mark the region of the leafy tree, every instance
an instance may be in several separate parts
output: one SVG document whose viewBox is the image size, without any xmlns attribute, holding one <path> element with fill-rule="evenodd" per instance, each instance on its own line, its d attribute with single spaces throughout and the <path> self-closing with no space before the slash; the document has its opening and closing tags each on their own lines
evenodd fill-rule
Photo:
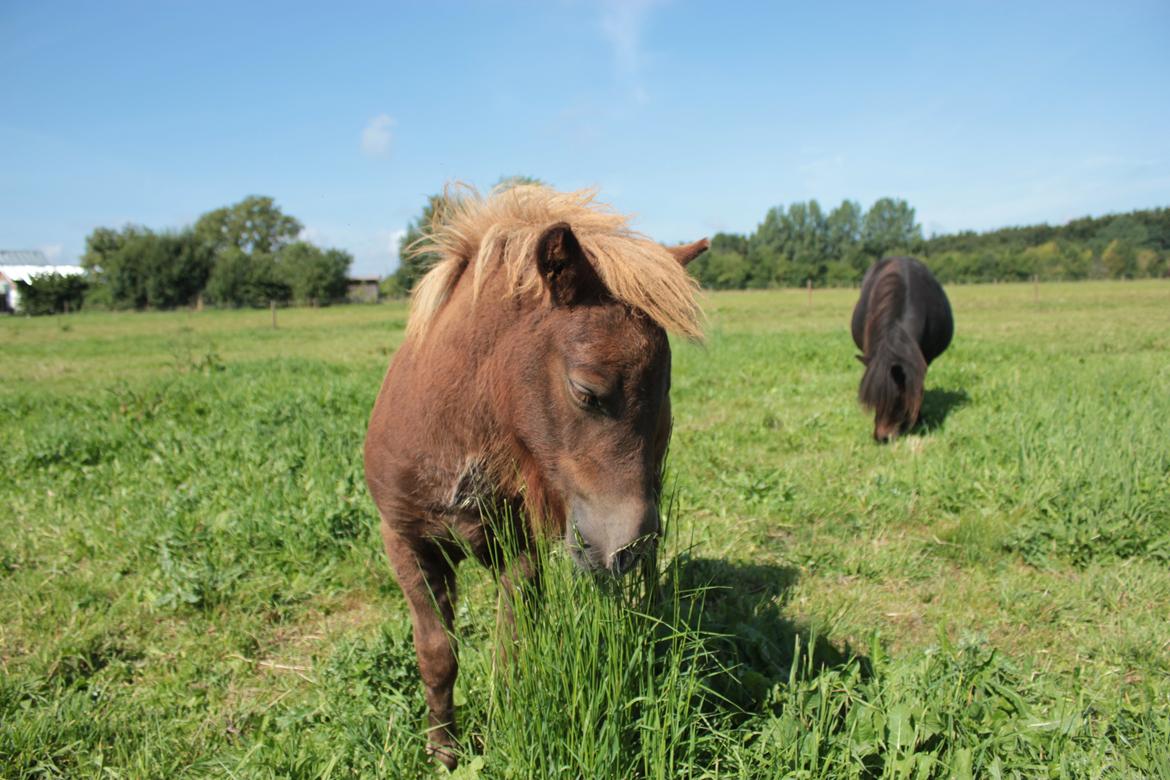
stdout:
<svg viewBox="0 0 1170 780">
<path fill-rule="evenodd" d="M 264 305 L 273 300 L 283 302 L 293 299 L 310 303 L 326 303 L 345 298 L 346 277 L 353 258 L 342 250 L 320 248 L 295 239 L 302 229 L 300 221 L 282 213 L 270 197 L 252 196 L 232 205 L 203 214 L 193 228 L 157 233 L 140 226 L 128 225 L 120 230 L 98 227 L 88 237 L 82 264 L 90 271 L 93 282 L 86 300 L 116 307 L 169 308 L 193 303 L 205 290 L 213 302 L 229 306 Z"/>
<path fill-rule="evenodd" d="M 251 259 L 242 249 L 232 247 L 221 252 L 210 275 L 206 288 L 206 292 L 211 302 L 218 305 L 239 306 L 254 300 L 251 279 L 252 274 Z"/>
<path fill-rule="evenodd" d="M 711 237 L 709 251 L 701 255 L 687 266 L 689 272 L 705 287 L 717 289 L 739 289 L 745 285 L 748 272 L 747 254 L 748 250 L 748 239 L 742 235 L 720 232 Z"/>
<path fill-rule="evenodd" d="M 304 227 L 293 217 L 286 215 L 276 206 L 273 198 L 265 196 L 250 196 L 235 204 L 217 209 L 202 215 L 195 225 L 195 233 L 218 254 L 231 246 L 237 248 L 249 255 L 256 253 L 271 254 L 295 240 Z"/>
<path fill-rule="evenodd" d="M 253 305 L 264 306 L 271 302 L 288 303 L 293 299 L 292 287 L 279 264 L 277 256 L 265 253 L 256 253 L 251 258 L 249 285 L 250 294 L 245 302 Z"/>
<path fill-rule="evenodd" d="M 208 280 L 207 293 L 219 305 L 265 305 L 272 300 L 284 302 L 292 298 L 291 285 L 278 266 L 275 255 L 295 240 L 303 228 L 298 220 L 282 212 L 270 196 L 249 196 L 237 203 L 208 212 L 198 219 L 193 230 L 199 240 L 215 254 L 215 266 Z"/>
<path fill-rule="evenodd" d="M 82 266 L 87 269 L 94 280 L 88 298 L 92 300 L 99 299 L 103 303 L 112 307 L 145 306 L 145 294 L 140 269 L 128 264 L 121 251 L 131 240 L 150 232 L 143 227 L 130 224 L 119 230 L 101 227 L 95 229 L 86 237 L 86 250 L 81 259 Z"/>
<path fill-rule="evenodd" d="M 86 237 L 86 250 L 81 259 L 81 265 L 91 272 L 100 272 L 110 265 L 112 256 L 121 249 L 127 240 L 133 236 L 146 231 L 145 228 L 133 225 L 127 225 L 120 231 L 103 227 L 96 228 Z"/>
<path fill-rule="evenodd" d="M 851 263 L 841 260 L 835 260 L 827 263 L 825 267 L 825 275 L 823 281 L 828 286 L 834 287 L 849 286 L 856 282 L 859 278 L 858 273 Z"/>
<path fill-rule="evenodd" d="M 293 299 L 301 303 L 324 304 L 344 299 L 347 287 L 346 279 L 353 257 L 345 252 L 337 249 L 323 250 L 307 242 L 299 241 L 285 246 L 278 255 L 279 274 L 288 285 Z"/>
<path fill-rule="evenodd" d="M 20 296 L 20 307 L 23 312 L 34 316 L 76 311 L 82 307 L 88 283 L 85 277 L 80 275 L 66 275 L 52 273 L 35 276 L 28 281 L 16 281 Z"/>
<path fill-rule="evenodd" d="M 157 308 L 169 308 L 192 304 L 204 288 L 212 267 L 213 257 L 210 251 L 196 239 L 189 230 L 182 233 L 153 234 L 138 240 L 146 245 L 142 248 L 146 254 L 142 259 L 144 270 L 146 298 L 146 305 Z"/>
<path fill-rule="evenodd" d="M 763 221 L 758 225 L 756 230 L 748 239 L 746 286 L 755 288 L 771 286 L 776 280 L 778 271 L 784 254 L 791 241 L 791 227 L 785 207 L 777 206 L 768 210 Z"/>
<path fill-rule="evenodd" d="M 1070 279 L 1086 279 L 1091 275 L 1093 257 L 1092 250 L 1087 247 L 1074 244 L 1062 245 L 1063 265 Z"/>
<path fill-rule="evenodd" d="M 1156 250 L 1144 248 L 1136 251 L 1136 263 L 1137 275 L 1143 277 L 1159 277 L 1165 275 L 1165 257 L 1159 254 Z"/>
<path fill-rule="evenodd" d="M 1098 246 L 1103 248 L 1114 242 L 1131 247 L 1139 247 L 1147 244 L 1149 240 L 1149 232 L 1145 225 L 1138 219 L 1131 215 L 1121 215 L 1115 217 L 1102 226 L 1097 232 L 1094 238 L 1094 243 Z"/>
<path fill-rule="evenodd" d="M 862 225 L 862 243 L 866 253 L 875 260 L 896 253 L 912 253 L 918 250 L 923 241 L 921 227 L 915 220 L 915 211 L 904 199 L 881 198 L 873 204 L 864 217 Z"/>
<path fill-rule="evenodd" d="M 1050 241 L 1025 249 L 1021 256 L 1020 269 L 1023 274 L 1051 279 L 1063 278 L 1065 274 L 1062 261 L 1062 253 L 1059 244 L 1055 241 Z"/>
<path fill-rule="evenodd" d="M 746 269 L 743 287 L 757 289 L 773 286 L 779 279 L 780 268 L 788 261 L 777 249 L 767 244 L 756 244 L 750 246 L 745 259 Z"/>
<path fill-rule="evenodd" d="M 825 264 L 828 259 L 828 235 L 826 218 L 816 199 L 806 202 L 798 202 L 791 205 L 788 210 L 787 219 L 789 223 L 789 244 L 785 253 L 791 260 L 791 265 L 782 272 L 791 282 L 798 285 L 810 279 L 819 282 L 823 280 L 826 269 Z"/>
<path fill-rule="evenodd" d="M 737 234 L 722 232 L 714 234 L 710 240 L 710 250 L 732 252 L 746 256 L 749 244 L 747 237 Z M 703 258 L 702 254 L 699 259 Z"/>
<path fill-rule="evenodd" d="M 264 306 L 273 301 L 284 303 L 292 298 L 292 288 L 284 278 L 273 255 L 258 253 L 250 256 L 238 247 L 229 247 L 219 257 L 207 283 L 206 291 L 213 303 L 224 306 Z"/>
<path fill-rule="evenodd" d="M 1129 244 L 1119 239 L 1112 239 L 1101 255 L 1101 263 L 1110 278 L 1121 278 L 1132 277 L 1136 270 L 1136 252 Z"/>
<path fill-rule="evenodd" d="M 773 278 L 773 283 L 788 287 L 803 287 L 810 277 L 809 268 L 803 263 L 795 260 L 787 255 L 779 255 L 774 259 Z"/>
<path fill-rule="evenodd" d="M 699 282 L 705 286 L 720 289 L 740 289 L 744 287 L 747 281 L 749 268 L 746 257 L 740 253 L 723 250 L 710 250 L 695 262 L 704 262 L 703 267 L 699 269 Z"/>
<path fill-rule="evenodd" d="M 859 203 L 844 199 L 839 206 L 832 210 L 826 219 L 826 251 L 829 258 L 846 264 L 853 268 L 855 272 L 863 272 L 868 264 L 868 259 L 862 250 L 863 212 Z M 840 279 L 843 272 L 839 268 L 833 276 Z"/>
<path fill-rule="evenodd" d="M 98 298 L 118 308 L 171 308 L 192 303 L 206 284 L 213 261 L 212 253 L 191 231 L 155 233 L 140 226 L 129 225 L 119 231 L 98 227 L 87 238 L 87 250 L 81 262 L 93 275 L 96 287 L 102 288 Z"/>
<path fill-rule="evenodd" d="M 829 223 L 817 200 L 773 207 L 766 213 L 765 218 L 748 241 L 749 286 L 758 287 L 769 286 L 778 282 L 787 285 L 802 285 L 810 278 L 819 282 L 825 278 L 827 263 L 831 258 Z"/>
</svg>

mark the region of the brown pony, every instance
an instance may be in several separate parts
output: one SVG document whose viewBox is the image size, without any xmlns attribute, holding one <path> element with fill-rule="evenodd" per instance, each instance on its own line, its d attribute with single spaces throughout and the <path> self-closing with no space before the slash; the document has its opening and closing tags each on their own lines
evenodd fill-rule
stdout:
<svg viewBox="0 0 1170 780">
<path fill-rule="evenodd" d="M 365 445 L 366 482 L 380 513 L 385 550 L 410 607 L 419 666 L 429 710 L 429 750 L 448 766 L 455 765 L 453 691 L 458 665 L 453 645 L 454 565 L 467 554 L 494 567 L 503 531 L 522 540 L 520 557 L 500 573 L 505 590 L 538 576 L 539 565 L 530 546 L 540 533 L 563 537 L 573 559 L 584 568 L 620 576 L 654 545 L 659 529 L 658 500 L 661 464 L 671 431 L 669 330 L 695 340 L 701 337 L 697 287 L 683 266 L 707 248 L 706 240 L 669 250 L 630 230 L 627 218 L 594 202 L 592 192 L 560 193 L 541 186 L 518 186 L 483 197 L 467 189 L 445 198 L 432 232 L 415 250 L 441 257 L 416 288 L 404 343 L 393 358 L 372 412 Z M 521 518 L 504 530 L 499 518 Z"/>
<path fill-rule="evenodd" d="M 859 392 L 860 401 L 875 412 L 874 439 L 884 443 L 912 428 L 918 421 L 924 394 L 924 379 L 928 365 L 949 346 L 953 333 L 953 319 L 949 302 L 942 288 L 926 266 L 913 258 L 895 257 L 881 260 L 869 268 L 863 280 L 860 298 L 852 314 L 852 337 L 862 354 L 858 358 L 865 366 Z"/>
</svg>

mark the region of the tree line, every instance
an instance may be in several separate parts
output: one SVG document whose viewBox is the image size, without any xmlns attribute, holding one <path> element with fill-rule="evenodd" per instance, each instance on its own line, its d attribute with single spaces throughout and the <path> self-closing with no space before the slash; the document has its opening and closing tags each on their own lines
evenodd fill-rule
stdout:
<svg viewBox="0 0 1170 780">
<path fill-rule="evenodd" d="M 908 254 L 921 258 L 944 283 L 1006 281 L 1162 277 L 1170 275 L 1170 207 L 1078 219 L 1057 227 L 1046 224 L 924 237 L 914 209 L 903 199 L 880 198 L 867 209 L 848 199 L 827 213 L 815 199 L 773 207 L 750 235 L 722 232 L 711 237 L 711 250 L 687 266 L 705 288 L 736 289 L 788 286 L 847 286 L 859 283 L 867 267 L 885 255 Z M 271 197 L 251 195 L 238 203 L 205 213 L 192 226 L 179 230 L 154 231 L 138 225 L 95 228 L 87 238 L 81 264 L 89 271 L 85 279 L 38 278 L 31 283 L 20 283 L 26 310 L 33 314 L 77 310 L 83 305 L 113 308 L 173 308 L 202 302 L 229 307 L 292 303 L 323 305 L 344 300 L 352 256 L 339 249 L 323 249 L 299 238 L 304 226 L 295 218 L 282 212 Z M 430 196 L 399 242 L 400 266 L 382 281 L 382 294 L 395 298 L 407 295 L 436 258 L 410 251 L 441 214 L 445 195 Z M 495 187 L 542 183 L 530 176 L 503 177 Z"/>
<path fill-rule="evenodd" d="M 182 229 L 157 231 L 132 223 L 121 228 L 97 227 L 86 238 L 86 253 L 80 258 L 87 276 L 64 279 L 49 275 L 22 285 L 22 300 L 30 314 L 75 310 L 83 305 L 117 309 L 169 309 L 204 302 L 222 307 L 267 306 L 270 302 L 324 305 L 344 300 L 352 255 L 339 249 L 323 249 L 299 238 L 304 226 L 295 218 L 282 212 L 271 197 L 250 196 L 234 204 L 206 212 L 191 226 Z"/>
<path fill-rule="evenodd" d="M 841 286 L 859 283 L 868 265 L 885 256 L 905 253 L 921 258 L 943 282 L 984 282 L 1038 279 L 1049 280 L 1160 277 L 1170 274 L 1170 209 L 1160 208 L 1074 220 L 1062 226 L 1039 225 L 924 237 L 913 208 L 903 199 L 881 198 L 864 211 L 858 202 L 846 200 L 827 214 L 816 200 L 773 207 L 752 234 L 718 233 L 711 240 L 711 250 L 688 266 L 704 286 L 713 289 L 736 289 L 802 285 Z"/>
<path fill-rule="evenodd" d="M 1059 226 L 1039 225 L 1006 228 L 978 233 L 970 231 L 932 237 L 925 242 L 922 254 L 942 280 L 963 282 L 1023 280 L 1034 277 L 1044 280 L 1158 278 L 1170 275 L 1170 208 L 1156 208 L 1098 217 L 1083 217 Z"/>
<path fill-rule="evenodd" d="M 924 261 L 944 283 L 1109 278 L 1161 277 L 1170 274 L 1170 208 L 1160 208 L 1074 220 L 1062 226 L 1040 225 L 925 237 L 914 208 L 905 200 L 886 197 L 863 209 L 859 202 L 847 199 L 827 213 L 815 199 L 770 208 L 753 233 L 747 235 L 721 232 L 712 237 L 710 250 L 687 266 L 706 289 L 737 289 L 794 286 L 848 286 L 860 283 L 866 269 L 879 258 L 899 254 L 915 255 Z M 430 195 L 420 215 L 410 223 L 399 245 L 400 267 L 383 281 L 382 293 L 396 298 L 407 295 L 435 258 L 410 251 L 428 231 L 443 205 L 443 195 Z M 496 187 L 541 182 L 528 176 L 503 177 Z"/>
</svg>

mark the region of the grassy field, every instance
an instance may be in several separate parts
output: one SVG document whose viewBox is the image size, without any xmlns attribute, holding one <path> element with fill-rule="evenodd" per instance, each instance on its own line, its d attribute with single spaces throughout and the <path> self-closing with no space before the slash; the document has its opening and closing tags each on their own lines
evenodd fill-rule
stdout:
<svg viewBox="0 0 1170 780">
<path fill-rule="evenodd" d="M 860 371 L 846 327 L 855 292 L 791 291 L 711 294 L 707 345 L 675 345 L 671 531 L 658 576 L 663 598 L 632 608 L 570 573 L 562 555 L 551 556 L 548 602 L 535 621 L 521 615 L 522 644 L 511 671 L 493 670 L 494 584 L 485 572 L 465 564 L 461 573 L 461 672 L 456 696 L 467 751 L 457 775 L 482 778 L 571 777 L 1170 777 L 1170 287 L 1166 282 L 1132 282 L 1026 286 L 953 287 L 956 340 L 928 374 L 923 428 L 885 448 L 871 442 L 872 422 L 854 402 Z M 405 606 L 383 558 L 359 457 L 365 423 L 388 359 L 402 339 L 404 306 L 281 311 L 274 331 L 267 311 L 93 314 L 41 319 L 0 318 L 0 616 L 0 777 L 418 777 L 438 773 L 423 756 L 423 707 Z"/>
</svg>

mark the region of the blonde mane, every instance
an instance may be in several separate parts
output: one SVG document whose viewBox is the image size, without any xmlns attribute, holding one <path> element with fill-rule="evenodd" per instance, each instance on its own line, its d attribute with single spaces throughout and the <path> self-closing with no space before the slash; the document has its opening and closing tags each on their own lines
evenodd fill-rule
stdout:
<svg viewBox="0 0 1170 780">
<path fill-rule="evenodd" d="M 468 266 L 473 274 L 473 299 L 477 300 L 488 276 L 498 269 L 506 274 L 508 295 L 540 297 L 543 287 L 536 260 L 537 242 L 546 229 L 557 223 L 566 222 L 606 288 L 614 299 L 642 312 L 664 329 L 698 341 L 702 336 L 702 315 L 697 300 L 698 284 L 665 247 L 630 229 L 628 217 L 595 200 L 596 191 L 585 190 L 563 193 L 541 185 L 520 185 L 494 191 L 486 198 L 470 187 L 461 186 L 448 190 L 436 208 L 431 231 L 407 250 L 416 255 L 432 253 L 440 257 L 414 288 L 406 336 L 422 337 Z"/>
</svg>

